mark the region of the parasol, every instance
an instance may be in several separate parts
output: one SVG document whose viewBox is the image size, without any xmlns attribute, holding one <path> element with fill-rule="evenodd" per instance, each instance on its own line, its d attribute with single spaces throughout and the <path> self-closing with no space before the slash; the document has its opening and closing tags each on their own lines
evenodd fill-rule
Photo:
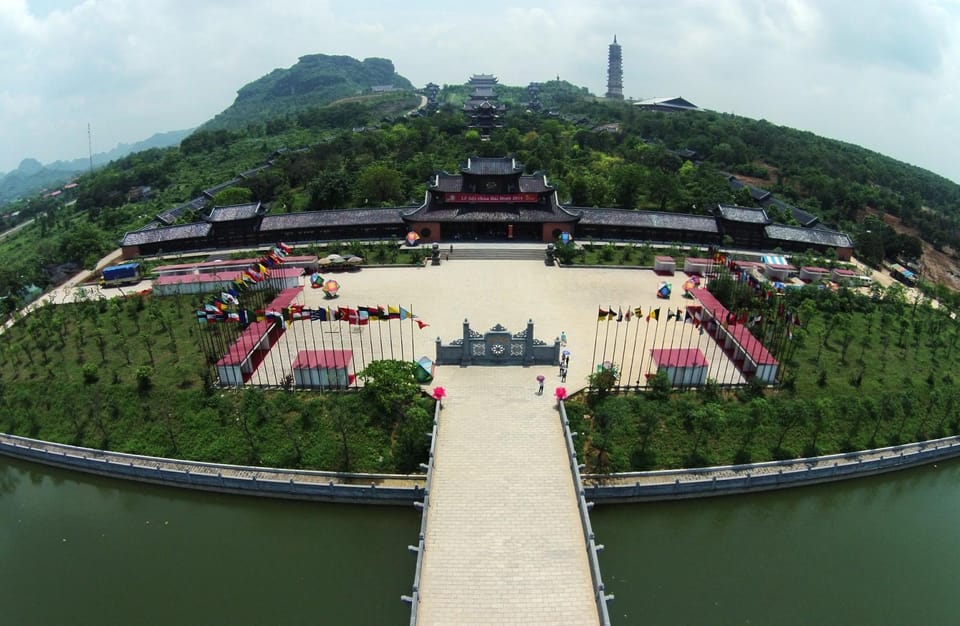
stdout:
<svg viewBox="0 0 960 626">
<path fill-rule="evenodd" d="M 323 265 L 337 265 L 342 264 L 346 261 L 341 255 L 333 253 L 322 258 L 318 260 L 318 264 Z"/>
<path fill-rule="evenodd" d="M 414 231 L 409 231 L 406 235 L 405 239 L 408 246 L 412 246 L 416 245 L 420 238 L 420 235 Z"/>
<path fill-rule="evenodd" d="M 671 294 L 672 288 L 671 284 L 666 282 L 660 283 L 657 293 L 657 298 L 669 299 Z"/>
<path fill-rule="evenodd" d="M 310 284 L 312 288 L 321 288 L 323 284 L 324 280 L 320 274 L 315 272 L 310 277 Z"/>
<path fill-rule="evenodd" d="M 562 244 L 568 244 L 572 239 L 572 237 L 570 233 L 565 231 L 566 232 L 562 232 L 560 236 L 560 240 Z"/>
<path fill-rule="evenodd" d="M 323 291 L 326 296 L 331 298 L 337 296 L 340 286 L 337 280 L 331 279 L 324 282 L 322 288 Z"/>
<path fill-rule="evenodd" d="M 365 261 L 362 257 L 354 255 L 349 255 L 345 258 L 345 262 L 350 265 L 357 265 L 361 264 Z"/>
<path fill-rule="evenodd" d="M 538 374 L 540 375 L 537 375 L 536 379 L 538 382 L 542 382 L 545 380 L 545 376 L 542 374 Z"/>
</svg>

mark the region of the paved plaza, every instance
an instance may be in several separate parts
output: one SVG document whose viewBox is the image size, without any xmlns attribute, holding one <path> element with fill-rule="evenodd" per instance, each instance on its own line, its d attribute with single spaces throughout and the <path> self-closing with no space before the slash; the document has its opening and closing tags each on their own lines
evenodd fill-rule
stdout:
<svg viewBox="0 0 960 626">
<path fill-rule="evenodd" d="M 370 360 L 398 354 L 435 357 L 435 340 L 439 337 L 444 344 L 461 337 L 463 320 L 468 319 L 473 329 L 482 333 L 499 323 L 513 333 L 525 330 L 528 319 L 535 323 L 535 337 L 549 344 L 565 333 L 571 355 L 566 387 L 571 391 L 584 387 L 594 362 L 612 361 L 622 373 L 622 384 L 644 383 L 646 373 L 656 371 L 650 356 L 651 348 L 701 348 L 709 363 L 708 377 L 724 383 L 742 383 L 744 379 L 707 333 L 700 334 L 693 324 L 667 321 L 667 313 L 695 302 L 682 296 L 683 272 L 668 278 L 647 270 L 549 267 L 539 261 L 507 260 L 456 260 L 455 256 L 438 266 L 364 268 L 357 271 L 323 274 L 337 279 L 342 284 L 339 298 L 326 300 L 320 290 L 306 286 L 299 300 L 306 307 L 403 306 L 429 326 L 410 329 L 410 322 L 404 323 L 402 336 L 399 323 L 374 323 L 361 327 L 340 324 L 295 322 L 261 368 L 267 377 L 289 369 L 298 349 L 352 349 L 357 370 Z M 599 307 L 620 310 L 641 307 L 645 314 L 652 308 L 661 308 L 659 321 L 598 322 L 597 313 Z M 560 382 L 558 368 L 543 368 L 549 394 Z M 445 381 L 447 368 L 439 367 L 434 384 L 445 386 L 450 394 L 459 391 Z M 673 284 L 670 299 L 656 298 L 657 289 L 663 281 Z M 532 388 L 536 373 L 517 367 L 517 375 L 527 377 Z"/>
</svg>

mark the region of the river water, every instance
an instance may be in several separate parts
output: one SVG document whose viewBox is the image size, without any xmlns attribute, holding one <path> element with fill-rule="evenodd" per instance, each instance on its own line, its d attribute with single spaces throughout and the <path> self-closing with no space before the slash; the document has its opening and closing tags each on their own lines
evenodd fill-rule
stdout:
<svg viewBox="0 0 960 626">
<path fill-rule="evenodd" d="M 957 574 L 960 569 L 960 460 L 847 482 L 747 495 L 663 503 L 594 507 L 591 517 L 597 539 L 606 546 L 599 559 L 607 591 L 617 596 L 610 606 L 613 624 L 704 624 L 851 625 L 957 624 L 960 613 L 960 595 Z"/>
<path fill-rule="evenodd" d="M 398 598 L 410 590 L 416 559 L 405 547 L 416 540 L 420 516 L 415 509 L 316 504 L 200 493 L 75 474 L 0 457 L 0 622 L 12 624 L 111 624 L 144 623 L 262 624 L 406 624 L 410 611 Z M 960 605 L 956 582 L 960 558 L 960 460 L 872 478 L 779 492 L 667 503 L 597 506 L 591 515 L 598 540 L 607 546 L 600 560 L 608 592 L 617 596 L 610 606 L 614 624 L 954 624 Z"/>
<path fill-rule="evenodd" d="M 9 624 L 399 624 L 409 620 L 409 608 L 399 597 L 410 592 L 416 557 L 406 547 L 416 541 L 420 520 L 417 509 L 306 503 L 214 494 L 147 485 L 68 472 L 0 457 L 0 623 Z"/>
</svg>

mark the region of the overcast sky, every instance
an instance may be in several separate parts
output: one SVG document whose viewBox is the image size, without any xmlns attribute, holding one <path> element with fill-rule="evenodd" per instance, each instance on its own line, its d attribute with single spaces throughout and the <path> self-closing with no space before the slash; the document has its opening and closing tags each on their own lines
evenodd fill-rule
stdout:
<svg viewBox="0 0 960 626">
<path fill-rule="evenodd" d="M 243 0 L 0 0 L 0 173 L 14 169 L 24 157 L 45 162 L 87 156 L 87 123 L 91 124 L 94 153 L 147 138 L 154 133 L 198 126 L 231 104 L 239 88 L 276 68 L 291 67 L 301 55 L 318 53 L 389 58 L 414 85 L 463 83 L 472 73 L 494 73 L 504 84 L 519 85 L 560 77 L 602 96 L 606 89 L 607 47 L 615 33 L 623 49 L 624 91 L 627 97 L 682 96 L 701 107 L 756 118 L 855 143 L 960 181 L 960 5 L 954 0 L 769 0 L 646 0 L 470 1 Z"/>
</svg>

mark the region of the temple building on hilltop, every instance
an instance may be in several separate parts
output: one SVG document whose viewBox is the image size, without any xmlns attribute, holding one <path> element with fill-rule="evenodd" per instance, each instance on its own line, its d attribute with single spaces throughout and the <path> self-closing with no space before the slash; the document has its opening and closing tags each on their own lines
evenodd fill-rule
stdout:
<svg viewBox="0 0 960 626">
<path fill-rule="evenodd" d="M 554 241 L 562 232 L 571 230 L 578 217 L 559 205 L 555 188 L 548 183 L 545 174 L 539 172 L 524 176 L 522 164 L 510 157 L 491 158 L 474 157 L 469 159 L 456 175 L 438 171 L 428 183 L 424 205 L 402 216 L 410 229 L 419 233 L 423 239 Z"/>
<path fill-rule="evenodd" d="M 621 47 L 617 42 L 616 34 L 612 43 L 609 45 L 608 56 L 607 91 L 604 98 L 611 99 L 624 100 L 623 89 L 622 54 Z"/>
<path fill-rule="evenodd" d="M 503 128 L 503 117 L 506 111 L 506 106 L 498 101 L 498 97 L 495 88 L 498 82 L 497 78 L 493 75 L 482 74 L 473 75 L 467 83 L 473 90 L 467 101 L 463 104 L 463 109 L 469 120 L 468 128 L 478 130 L 482 137 L 487 138 L 493 128 Z"/>
<path fill-rule="evenodd" d="M 815 220 L 807 220 L 807 225 L 791 226 L 775 223 L 764 208 L 717 204 L 708 214 L 701 214 L 595 207 L 560 206 L 556 190 L 542 171 L 525 175 L 523 166 L 511 157 L 471 157 L 453 174 L 443 171 L 435 172 L 427 182 L 424 201 L 420 206 L 353 208 L 291 213 L 271 212 L 259 203 L 212 207 L 197 223 L 169 225 L 172 220 L 160 219 L 142 229 L 126 233 L 120 243 L 125 259 L 164 253 L 270 245 L 278 241 L 296 244 L 356 239 L 402 241 L 411 230 L 419 235 L 421 243 L 468 241 L 501 241 L 556 242 L 565 231 L 578 240 L 589 240 L 721 246 L 767 251 L 798 252 L 832 250 L 840 260 L 849 260 L 854 245 L 849 235 L 830 229 Z"/>
</svg>

